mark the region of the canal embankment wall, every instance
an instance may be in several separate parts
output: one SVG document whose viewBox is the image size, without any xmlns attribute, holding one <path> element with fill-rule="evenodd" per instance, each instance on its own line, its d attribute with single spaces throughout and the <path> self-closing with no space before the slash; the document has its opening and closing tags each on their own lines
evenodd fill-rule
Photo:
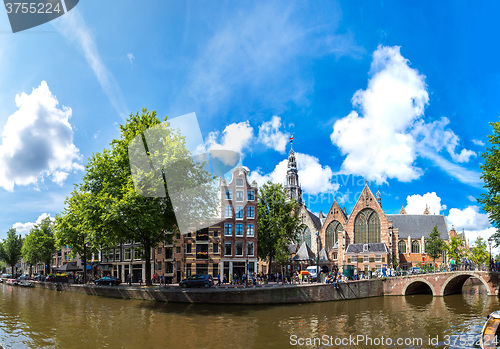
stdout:
<svg viewBox="0 0 500 349">
<path fill-rule="evenodd" d="M 178 286 L 157 287 L 135 286 L 107 286 L 85 285 L 45 282 L 34 282 L 34 286 L 38 288 L 116 298 L 160 301 L 165 302 L 192 303 L 219 304 L 287 304 L 355 299 L 384 296 L 384 281 L 379 279 L 343 283 L 340 283 L 338 288 L 331 284 L 275 285 L 264 285 L 246 288 L 225 286 L 208 288 L 194 288 L 184 289 Z"/>
</svg>

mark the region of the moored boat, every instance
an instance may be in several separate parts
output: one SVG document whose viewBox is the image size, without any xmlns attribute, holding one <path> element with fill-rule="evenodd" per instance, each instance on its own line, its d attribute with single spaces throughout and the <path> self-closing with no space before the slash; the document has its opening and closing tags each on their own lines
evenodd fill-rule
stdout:
<svg viewBox="0 0 500 349">
<path fill-rule="evenodd" d="M 18 283 L 19 282 L 15 279 L 8 279 L 6 282 L 7 285 L 17 285 Z"/>
<path fill-rule="evenodd" d="M 26 280 L 22 280 L 18 282 L 18 285 L 24 287 L 33 287 L 33 286 L 32 282 Z"/>
<path fill-rule="evenodd" d="M 500 346 L 499 339 L 500 341 L 500 311 L 495 311 L 490 314 L 487 319 L 485 323 L 481 332 L 480 343 L 480 347 L 483 349 L 496 349 L 498 344 Z"/>
</svg>

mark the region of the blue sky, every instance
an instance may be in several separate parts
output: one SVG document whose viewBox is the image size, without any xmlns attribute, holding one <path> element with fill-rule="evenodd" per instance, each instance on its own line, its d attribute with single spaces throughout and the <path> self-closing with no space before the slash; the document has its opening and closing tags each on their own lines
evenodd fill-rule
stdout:
<svg viewBox="0 0 500 349">
<path fill-rule="evenodd" d="M 384 211 L 396 214 L 403 204 L 410 212 L 421 213 L 427 204 L 435 214 L 444 211 L 450 226 L 465 230 L 472 241 L 479 235 L 487 237 L 494 231 L 474 200 L 482 193 L 479 167 L 491 128 L 487 122 L 497 121 L 500 113 L 497 97 L 499 86 L 497 4 L 459 1 L 418 3 L 391 1 L 339 2 L 180 2 L 176 1 L 86 0 L 66 15 L 38 27 L 12 35 L 6 13 L 0 15 L 0 124 L 2 135 L 0 147 L 0 238 L 13 226 L 25 233 L 39 218 L 62 211 L 65 198 L 82 177 L 87 157 L 104 149 L 118 134 L 118 126 L 129 113 L 145 108 L 157 111 L 160 117 L 175 117 L 195 111 L 206 144 L 240 151 L 253 179 L 284 182 L 285 161 L 289 149 L 288 136 L 293 135 L 305 200 L 312 212 L 328 211 L 334 197 L 349 211 L 367 179 L 373 191 L 381 190 Z"/>
</svg>

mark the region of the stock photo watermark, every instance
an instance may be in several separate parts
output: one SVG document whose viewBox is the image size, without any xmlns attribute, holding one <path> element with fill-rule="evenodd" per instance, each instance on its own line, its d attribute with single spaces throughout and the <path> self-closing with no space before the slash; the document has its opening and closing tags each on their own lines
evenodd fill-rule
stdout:
<svg viewBox="0 0 500 349">
<path fill-rule="evenodd" d="M 19 32 L 28 29 L 44 24 L 65 14 L 74 8 L 78 4 L 79 0 L 25 0 L 21 1 L 17 0 L 4 0 L 5 7 L 13 33 Z"/>
</svg>

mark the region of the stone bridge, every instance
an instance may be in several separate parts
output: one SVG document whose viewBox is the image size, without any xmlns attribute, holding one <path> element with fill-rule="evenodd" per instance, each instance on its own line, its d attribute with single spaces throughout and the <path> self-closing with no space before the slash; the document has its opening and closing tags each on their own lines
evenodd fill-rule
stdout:
<svg viewBox="0 0 500 349">
<path fill-rule="evenodd" d="M 462 287 L 469 278 L 477 278 L 485 287 L 488 295 L 499 295 L 499 289 L 500 273 L 496 272 L 480 271 L 456 271 L 454 272 L 443 272 L 426 274 L 422 274 L 392 278 L 387 278 L 384 283 L 384 295 L 400 295 L 423 294 L 431 294 L 434 296 L 445 296 L 450 294 L 461 293 Z"/>
</svg>

